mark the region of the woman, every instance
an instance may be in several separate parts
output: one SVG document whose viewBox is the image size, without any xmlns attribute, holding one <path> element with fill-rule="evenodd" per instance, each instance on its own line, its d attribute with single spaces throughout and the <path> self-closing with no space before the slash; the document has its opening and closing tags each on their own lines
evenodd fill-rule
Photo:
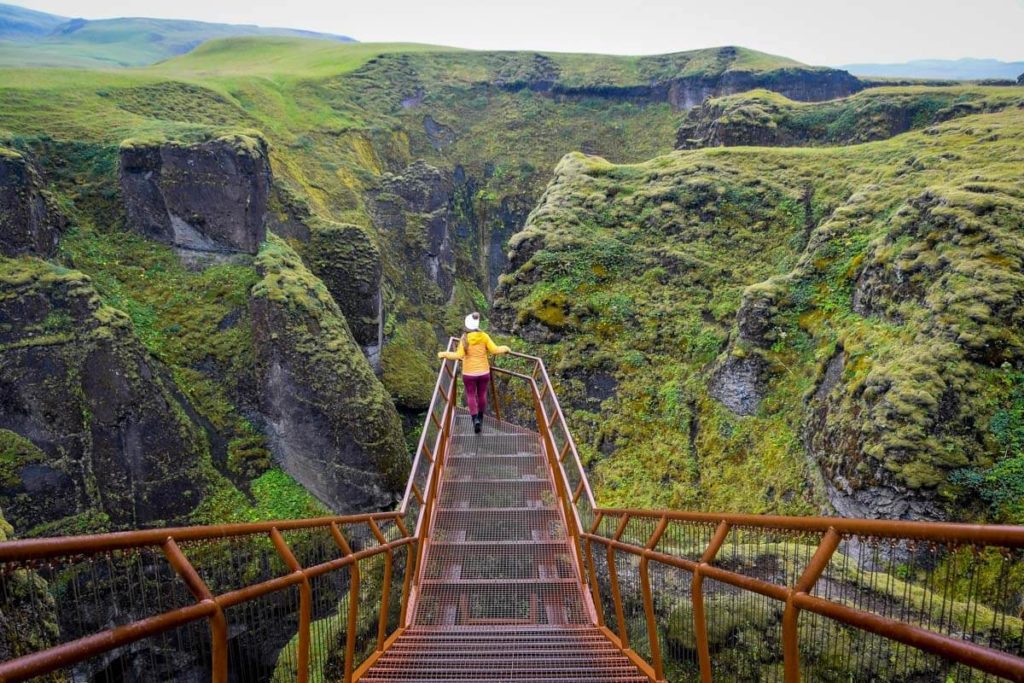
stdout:
<svg viewBox="0 0 1024 683">
<path fill-rule="evenodd" d="M 487 400 L 487 391 L 490 375 L 489 354 L 501 355 L 512 351 L 508 346 L 497 346 L 485 332 L 479 330 L 481 315 L 477 312 L 473 312 L 465 317 L 465 330 L 454 353 L 445 351 L 438 353 L 438 358 L 463 361 L 462 373 L 468 407 L 473 419 L 474 432 L 480 434 L 482 427 L 482 422 Z"/>
</svg>

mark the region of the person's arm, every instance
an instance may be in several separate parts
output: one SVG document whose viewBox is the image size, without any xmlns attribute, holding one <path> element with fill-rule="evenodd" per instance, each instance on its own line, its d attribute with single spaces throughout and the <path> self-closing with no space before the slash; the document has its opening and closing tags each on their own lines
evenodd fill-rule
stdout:
<svg viewBox="0 0 1024 683">
<path fill-rule="evenodd" d="M 461 339 L 457 346 L 456 352 L 442 351 L 437 354 L 439 359 L 454 360 L 462 360 L 465 355 L 465 351 Z"/>
<path fill-rule="evenodd" d="M 493 355 L 500 355 L 508 353 L 512 350 L 507 346 L 498 346 L 494 344 L 493 340 L 486 334 L 486 344 L 488 352 Z"/>
</svg>

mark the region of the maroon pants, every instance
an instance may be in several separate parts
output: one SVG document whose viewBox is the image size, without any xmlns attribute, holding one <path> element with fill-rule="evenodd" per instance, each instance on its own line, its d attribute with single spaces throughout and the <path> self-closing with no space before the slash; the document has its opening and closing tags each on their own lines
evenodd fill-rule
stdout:
<svg viewBox="0 0 1024 683">
<path fill-rule="evenodd" d="M 482 375 L 474 376 L 469 376 L 463 375 L 463 381 L 465 389 L 467 403 L 469 410 L 472 415 L 483 413 L 486 408 L 487 402 L 487 391 L 490 378 L 490 373 Z"/>
</svg>

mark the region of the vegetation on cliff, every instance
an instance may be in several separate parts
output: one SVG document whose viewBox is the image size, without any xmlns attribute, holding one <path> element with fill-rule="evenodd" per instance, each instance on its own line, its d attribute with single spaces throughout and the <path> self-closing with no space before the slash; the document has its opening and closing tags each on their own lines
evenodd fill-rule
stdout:
<svg viewBox="0 0 1024 683">
<path fill-rule="evenodd" d="M 566 156 L 525 230 L 513 239 L 513 270 L 499 289 L 498 308 L 505 322 L 534 339 L 563 375 L 577 430 L 601 488 L 612 502 L 807 513 L 830 501 L 843 513 L 919 517 L 976 515 L 1019 520 L 1019 467 L 1013 416 L 1018 409 L 1022 311 L 1020 163 L 1024 158 L 1024 121 L 1016 108 L 999 113 L 967 117 L 887 141 L 846 148 L 705 150 L 660 157 L 644 164 L 619 166 L 578 154 Z M 585 378 L 592 372 L 611 376 L 618 389 L 596 412 L 585 400 Z M 751 397 L 753 413 L 728 407 L 721 396 Z M 977 488 L 992 505 L 975 506 Z"/>
<path fill-rule="evenodd" d="M 678 132 L 676 145 L 679 150 L 713 146 L 816 146 L 859 143 L 882 139 L 958 117 L 1024 106 L 1024 95 L 1019 88 L 970 86 L 942 87 L 873 87 L 848 98 L 812 103 L 796 102 L 774 92 L 758 90 L 707 100 L 698 108 L 692 109 Z"/>
</svg>

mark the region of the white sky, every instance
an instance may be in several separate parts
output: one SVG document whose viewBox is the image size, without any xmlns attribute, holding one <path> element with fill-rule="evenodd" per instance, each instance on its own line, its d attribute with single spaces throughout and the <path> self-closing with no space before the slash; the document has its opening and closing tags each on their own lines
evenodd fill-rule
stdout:
<svg viewBox="0 0 1024 683">
<path fill-rule="evenodd" d="M 4 0 L 61 15 L 90 18 L 144 16 L 280 26 L 346 34 L 365 42 L 404 41 L 490 49 L 521 49 L 629 54 L 651 54 L 730 44 L 745 46 L 815 64 L 906 61 L 910 59 L 976 57 L 1024 61 L 1024 0 L 777 0 L 770 2 L 746 0 L 438 0 L 145 0 Z"/>
</svg>

